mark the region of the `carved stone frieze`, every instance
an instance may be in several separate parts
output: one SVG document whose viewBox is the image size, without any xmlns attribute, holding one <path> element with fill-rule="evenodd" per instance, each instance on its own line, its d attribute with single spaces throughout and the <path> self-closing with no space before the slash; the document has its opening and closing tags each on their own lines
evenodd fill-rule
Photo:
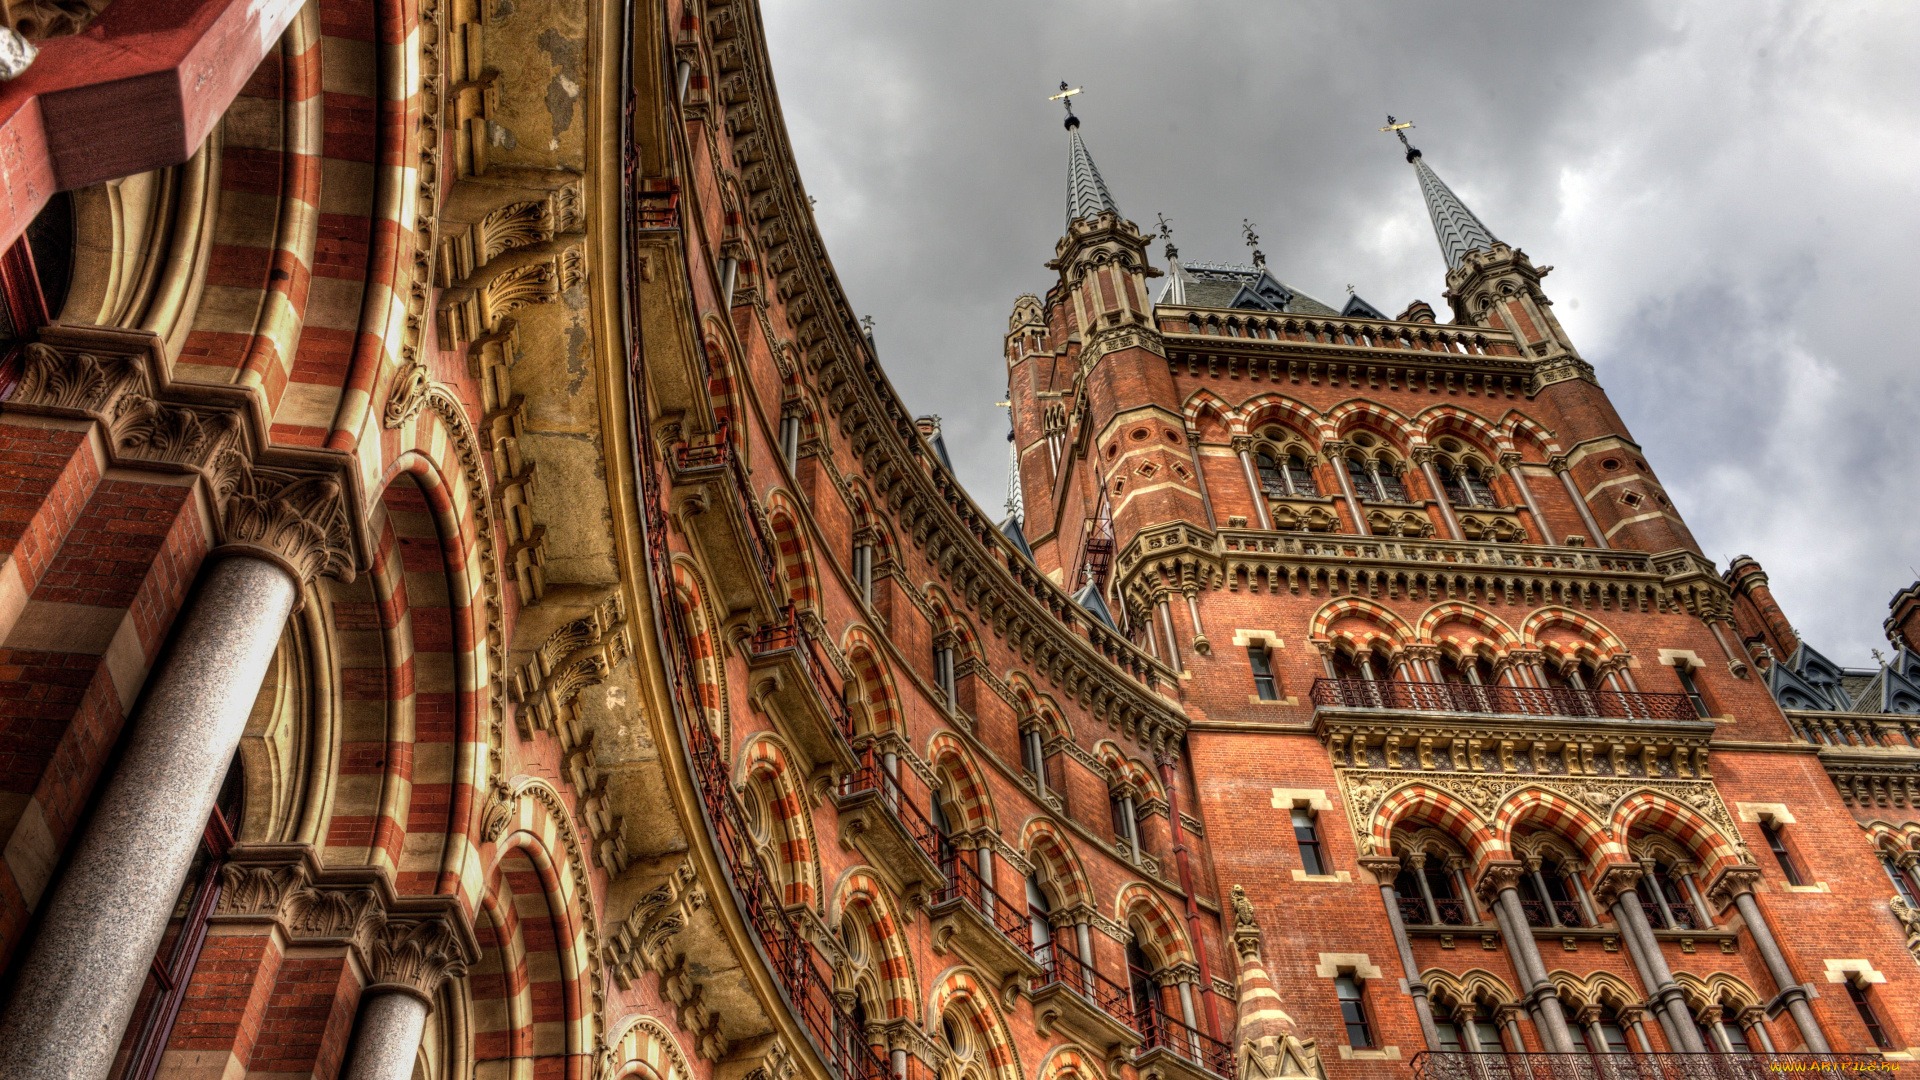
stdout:
<svg viewBox="0 0 1920 1080">
<path fill-rule="evenodd" d="M 315 850 L 306 844 L 245 844 L 236 846 L 221 871 L 221 891 L 212 917 L 217 921 L 276 924 L 289 940 L 310 945 L 335 944 L 357 953 L 375 983 L 401 988 L 431 1001 L 444 978 L 460 976 L 479 957 L 479 943 L 451 897 L 400 897 L 386 876 L 365 868 L 332 870 L 321 867 Z"/>
<path fill-rule="evenodd" d="M 1621 802 L 1637 792 L 1654 790 L 1698 812 L 1748 864 L 1753 860 L 1740 836 L 1734 819 L 1713 781 L 1577 776 L 1488 775 L 1369 769 L 1336 768 L 1346 812 L 1355 836 L 1362 842 L 1362 854 L 1387 854 L 1373 849 L 1372 825 L 1380 805 L 1393 792 L 1411 782 L 1448 794 L 1473 810 L 1484 821 L 1492 821 L 1508 797 L 1525 789 L 1538 789 L 1554 794 L 1587 811 L 1611 834 L 1614 814 Z"/>
</svg>

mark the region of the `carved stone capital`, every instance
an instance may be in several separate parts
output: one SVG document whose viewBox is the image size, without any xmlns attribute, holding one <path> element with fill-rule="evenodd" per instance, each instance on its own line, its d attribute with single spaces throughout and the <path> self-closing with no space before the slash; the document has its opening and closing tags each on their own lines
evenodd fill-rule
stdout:
<svg viewBox="0 0 1920 1080">
<path fill-rule="evenodd" d="M 1513 860 L 1491 861 L 1483 871 L 1476 885 L 1476 894 L 1485 902 L 1492 903 L 1500 893 L 1508 889 L 1516 889 L 1519 881 L 1524 872 L 1523 864 Z"/>
<path fill-rule="evenodd" d="M 1622 863 L 1607 866 L 1590 890 L 1596 902 L 1610 909 L 1621 894 L 1632 889 L 1646 871 L 1639 863 Z"/>
<path fill-rule="evenodd" d="M 1732 866 L 1721 871 L 1710 884 L 1706 892 L 1708 901 L 1717 906 L 1724 906 L 1734 902 L 1737 897 L 1743 894 L 1750 894 L 1762 875 L 1756 866 Z"/>
<path fill-rule="evenodd" d="M 1359 865 L 1382 883 L 1390 883 L 1397 877 L 1401 866 L 1401 858 L 1388 854 L 1374 854 L 1370 855 L 1362 855 L 1358 860 Z"/>
<path fill-rule="evenodd" d="M 355 575 L 352 515 L 340 480 L 328 475 L 306 475 L 275 469 L 255 468 L 237 475 L 225 504 L 223 549 L 265 557 L 282 565 L 304 585 L 324 573 L 350 583 Z"/>
<path fill-rule="evenodd" d="M 1556 473 L 1566 473 L 1570 468 L 1569 458 L 1564 454 L 1554 454 L 1549 457 L 1547 463 L 1550 470 Z"/>
<path fill-rule="evenodd" d="M 1231 438 L 1230 443 L 1232 450 L 1237 454 L 1248 454 L 1252 448 L 1252 437 L 1243 435 L 1236 435 Z"/>
</svg>

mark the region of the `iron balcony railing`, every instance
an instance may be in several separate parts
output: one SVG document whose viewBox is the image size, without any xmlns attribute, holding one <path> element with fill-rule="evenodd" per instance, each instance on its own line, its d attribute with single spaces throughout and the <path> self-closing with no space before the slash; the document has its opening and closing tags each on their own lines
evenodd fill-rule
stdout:
<svg viewBox="0 0 1920 1080">
<path fill-rule="evenodd" d="M 1399 907 L 1403 922 L 1409 926 L 1420 927 L 1436 925 L 1453 926 L 1464 926 L 1469 924 L 1468 912 L 1464 901 L 1457 899 L 1447 899 L 1435 898 L 1434 911 L 1431 916 L 1422 897 L 1398 897 Z M 1433 915 L 1437 915 L 1439 922 L 1434 922 Z"/>
<path fill-rule="evenodd" d="M 1755 1054 L 1677 1053 L 1471 1053 L 1422 1051 L 1410 1061 L 1413 1080 L 1777 1080 L 1794 1076 L 1823 1077 L 1837 1080 L 1875 1074 L 1892 1077 L 1897 1067 L 1876 1054 L 1759 1053 Z"/>
<path fill-rule="evenodd" d="M 751 492 L 751 487 L 739 456 L 729 439 L 729 426 L 722 422 L 710 443 L 675 448 L 674 457 L 676 471 L 683 474 L 711 469 L 723 470 L 730 480 L 741 514 L 745 521 L 754 558 L 770 590 L 776 597 L 780 595 L 778 565 L 773 553 L 774 547 L 765 535 Z"/>
<path fill-rule="evenodd" d="M 1035 956 L 1044 971 L 1032 980 L 1032 989 L 1037 991 L 1054 984 L 1065 986 L 1126 1027 L 1138 1031 L 1131 996 L 1126 989 L 1090 967 L 1064 943 L 1056 941 L 1037 950 Z"/>
<path fill-rule="evenodd" d="M 804 628 L 793 605 L 789 605 L 782 611 L 782 621 L 762 627 L 751 636 L 748 643 L 748 652 L 757 655 L 791 648 L 837 731 L 850 743 L 854 735 L 852 715 L 845 702 L 844 690 L 836 684 L 828 673 L 831 667 L 815 637 Z"/>
<path fill-rule="evenodd" d="M 673 599 L 679 593 L 673 575 L 665 501 L 666 482 L 647 422 L 632 424 L 646 535 L 647 560 L 658 637 L 670 669 L 678 724 L 706 820 L 741 911 L 793 1013 L 827 1066 L 841 1080 L 888 1080 L 892 1073 L 887 1057 L 861 1038 L 854 1016 L 836 1000 L 828 965 L 786 910 L 780 891 L 757 860 L 742 810 L 732 794 L 730 771 L 699 696 L 700 673 L 685 612 Z M 637 227 L 667 221 L 657 202 L 645 206 L 633 183 L 639 160 L 630 144 L 625 149 L 629 193 L 628 222 Z M 638 398 L 637 415 L 648 417 L 645 352 L 637 338 L 630 340 L 628 366 Z M 746 491 L 737 461 L 722 440 L 721 447 L 687 451 L 725 461 L 738 491 Z M 772 584 L 774 566 L 750 508 L 747 516 L 761 570 Z M 639 311 L 638 267 L 628 266 L 628 311 Z M 626 130 L 632 130 L 633 97 L 629 97 Z M 683 471 L 691 464 L 684 456 L 678 461 Z"/>
<path fill-rule="evenodd" d="M 1231 1045 L 1207 1035 L 1158 1009 L 1147 1011 L 1140 1029 L 1147 1049 L 1165 1049 L 1226 1080 L 1235 1080 L 1235 1056 Z"/>
<path fill-rule="evenodd" d="M 1539 688 L 1403 681 L 1323 678 L 1313 682 L 1311 699 L 1317 706 L 1445 712 L 1524 714 L 1564 717 L 1699 721 L 1700 717 L 1687 695 L 1559 688 Z"/>
<path fill-rule="evenodd" d="M 842 779 L 840 792 L 843 797 L 870 791 L 878 792 L 880 799 L 914 842 L 936 866 L 942 864 L 942 843 L 939 833 L 924 813 L 908 798 L 904 788 L 878 758 L 870 744 L 860 754 L 860 766 Z"/>
<path fill-rule="evenodd" d="M 975 866 L 963 857 L 946 859 L 942 866 L 947 878 L 947 884 L 935 894 L 935 905 L 958 899 L 963 900 L 981 914 L 1023 953 L 1032 955 L 1034 950 L 1031 926 L 1025 911 L 1018 911 L 983 880 Z"/>
<path fill-rule="evenodd" d="M 1701 929 L 1691 904 L 1668 902 L 1665 906 L 1670 915 L 1673 928 L 1687 930 Z M 1667 924 L 1661 919 L 1660 904 L 1642 897 L 1639 904 L 1650 926 L 1655 929 L 1663 929 Z"/>
</svg>

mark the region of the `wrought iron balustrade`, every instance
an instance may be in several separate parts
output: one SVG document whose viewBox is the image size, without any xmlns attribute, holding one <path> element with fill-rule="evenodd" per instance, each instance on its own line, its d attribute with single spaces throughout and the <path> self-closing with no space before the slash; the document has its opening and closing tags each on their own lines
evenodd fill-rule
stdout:
<svg viewBox="0 0 1920 1080">
<path fill-rule="evenodd" d="M 723 422 L 709 443 L 677 447 L 674 452 L 675 471 L 682 474 L 714 469 L 723 470 L 730 481 L 741 514 L 746 524 L 748 536 L 755 560 L 769 588 L 777 598 L 780 594 L 778 566 L 773 554 L 774 548 L 765 534 L 748 479 L 739 455 L 729 440 L 729 426 Z"/>
<path fill-rule="evenodd" d="M 1231 1045 L 1207 1035 L 1158 1009 L 1148 1010 L 1140 1029 L 1147 1049 L 1165 1049 L 1227 1080 L 1234 1080 L 1236 1061 Z"/>
<path fill-rule="evenodd" d="M 1524 714 L 1580 718 L 1700 721 L 1698 714 L 1687 695 L 1562 688 L 1543 688 L 1381 680 L 1323 678 L 1315 680 L 1309 695 L 1316 706 L 1489 714 Z"/>
<path fill-rule="evenodd" d="M 1556 900 L 1552 902 L 1553 911 L 1562 927 L 1578 928 L 1585 925 L 1584 913 L 1578 902 L 1565 900 Z"/>
<path fill-rule="evenodd" d="M 1875 1053 L 1733 1053 L 1479 1053 L 1422 1051 L 1410 1063 L 1413 1080 L 1780 1080 L 1784 1077 L 1801 1076 L 1838 1079 L 1878 1074 L 1891 1078 L 1898 1068 Z"/>
<path fill-rule="evenodd" d="M 758 629 L 748 641 L 748 651 L 756 655 L 788 647 L 792 650 L 840 734 L 850 742 L 854 736 L 852 715 L 846 704 L 843 688 L 835 684 L 829 673 L 832 669 L 819 643 L 801 622 L 794 607 L 790 605 L 783 610 L 783 621 Z"/>
<path fill-rule="evenodd" d="M 738 905 L 793 1014 L 830 1070 L 842 1080 L 888 1080 L 893 1075 L 887 1058 L 867 1043 L 850 1011 L 838 1005 L 827 963 L 787 913 L 780 890 L 759 863 L 740 806 L 732 796 L 730 771 L 699 696 L 700 676 L 686 615 L 677 603 L 669 543 L 662 458 L 656 455 L 649 424 L 635 423 L 635 466 L 639 481 L 656 630 L 670 675 L 678 726 L 706 821 Z M 716 447 L 683 448 L 675 462 L 681 472 L 713 463 L 725 464 L 743 498 L 747 488 L 736 458 L 722 438 Z M 672 224 L 668 213 L 648 204 L 631 182 L 635 158 L 628 146 L 628 221 L 638 227 Z M 628 365 L 639 401 L 638 415 L 647 416 L 646 356 L 637 338 L 630 342 Z M 749 505 L 744 508 L 762 572 L 773 582 L 774 564 Z M 628 310 L 640 311 L 638 267 L 628 266 Z M 632 99 L 628 100 L 626 130 L 632 130 Z M 910 1064 L 908 1080 L 916 1080 Z"/>
<path fill-rule="evenodd" d="M 1429 913 L 1424 897 L 1401 897 L 1398 900 L 1403 922 L 1410 927 L 1449 926 L 1464 926 L 1469 924 L 1468 912 L 1464 900 L 1449 898 L 1436 898 L 1433 903 L 1433 911 Z"/>
<path fill-rule="evenodd" d="M 942 865 L 947 877 L 947 884 L 935 894 L 934 905 L 958 899 L 962 900 L 979 912 L 1004 936 L 1026 954 L 1032 955 L 1034 951 L 1031 926 L 1024 910 L 1017 910 L 985 882 L 974 865 L 963 856 L 949 859 Z"/>
<path fill-rule="evenodd" d="M 1532 927 L 1546 927 L 1550 925 L 1546 904 L 1538 900 L 1530 899 L 1521 899 L 1520 904 L 1528 925 Z"/>
<path fill-rule="evenodd" d="M 944 871 L 948 867 L 943 858 L 941 837 L 925 813 L 909 799 L 903 785 L 886 769 L 870 745 L 861 752 L 859 768 L 843 777 L 840 792 L 842 797 L 877 790 L 883 803 L 926 856 Z"/>
<path fill-rule="evenodd" d="M 1036 991 L 1053 984 L 1060 984 L 1077 993 L 1109 1016 L 1131 1029 L 1139 1031 L 1131 996 L 1127 990 L 1086 964 L 1072 951 L 1067 942 L 1054 941 L 1051 945 L 1040 949 L 1038 957 L 1044 973 L 1032 980 L 1032 989 Z"/>
</svg>

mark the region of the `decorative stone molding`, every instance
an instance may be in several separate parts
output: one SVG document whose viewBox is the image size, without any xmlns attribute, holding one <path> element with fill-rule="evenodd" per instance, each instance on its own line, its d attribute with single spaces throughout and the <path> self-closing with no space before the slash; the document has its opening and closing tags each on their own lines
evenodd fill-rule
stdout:
<svg viewBox="0 0 1920 1080">
<path fill-rule="evenodd" d="M 553 250 L 558 240 L 550 244 L 514 251 L 486 264 L 473 278 L 442 292 L 439 311 L 441 343 L 444 348 L 453 348 L 499 329 L 504 318 L 530 304 L 556 303 L 564 292 L 577 286 L 585 275 L 585 257 L 582 247 L 569 245 Z"/>
<path fill-rule="evenodd" d="M 509 697 L 519 707 L 515 712 L 522 735 L 529 737 L 538 730 L 553 733 L 567 732 L 577 739 L 574 702 L 580 691 L 603 680 L 633 652 L 621 592 L 613 590 L 587 614 L 561 625 L 535 650 L 532 658 L 514 670 Z"/>
<path fill-rule="evenodd" d="M 13 411 L 91 420 L 102 424 L 111 466 L 200 475 L 213 506 L 218 547 L 263 557 L 282 565 L 305 586 L 323 573 L 350 582 L 368 548 L 362 530 L 356 474 L 345 454 L 269 447 L 264 409 L 255 393 L 237 387 L 176 383 L 168 377 L 163 343 L 151 332 L 53 325 L 24 347 L 21 381 L 6 407 Z"/>
<path fill-rule="evenodd" d="M 1905 945 L 1914 956 L 1916 961 L 1920 961 L 1920 909 L 1907 903 L 1902 897 L 1896 895 L 1890 898 L 1889 907 L 1891 913 L 1900 926 L 1905 936 Z"/>
</svg>

